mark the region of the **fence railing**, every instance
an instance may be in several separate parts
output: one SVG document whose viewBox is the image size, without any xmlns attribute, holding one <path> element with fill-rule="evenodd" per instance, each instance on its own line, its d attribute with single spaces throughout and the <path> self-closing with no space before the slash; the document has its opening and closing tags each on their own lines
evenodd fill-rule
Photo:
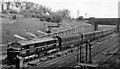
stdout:
<svg viewBox="0 0 120 69">
<path fill-rule="evenodd" d="M 76 26 L 78 27 L 74 27 L 66 30 L 62 30 L 57 32 L 46 35 L 40 36 L 39 38 L 53 36 L 62 36 L 66 35 L 79 33 L 90 32 L 94 31 L 94 26 Z"/>
</svg>

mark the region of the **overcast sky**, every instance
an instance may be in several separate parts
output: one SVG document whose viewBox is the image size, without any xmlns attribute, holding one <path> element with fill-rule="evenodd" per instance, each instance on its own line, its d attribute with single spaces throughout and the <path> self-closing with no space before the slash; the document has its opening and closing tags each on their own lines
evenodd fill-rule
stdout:
<svg viewBox="0 0 120 69">
<path fill-rule="evenodd" d="M 85 17 L 85 13 L 87 13 L 86 16 L 89 17 L 96 17 L 101 18 L 105 17 L 104 18 L 108 17 L 113 18 L 118 17 L 118 3 L 120 0 L 27 0 L 25 1 L 30 1 L 40 4 L 50 7 L 54 11 L 61 9 L 69 9 L 71 12 L 71 16 L 76 17 L 77 17 L 77 12 L 79 9 L 79 15 L 81 15 Z M 22 1 L 24 0 L 20 0 Z"/>
</svg>

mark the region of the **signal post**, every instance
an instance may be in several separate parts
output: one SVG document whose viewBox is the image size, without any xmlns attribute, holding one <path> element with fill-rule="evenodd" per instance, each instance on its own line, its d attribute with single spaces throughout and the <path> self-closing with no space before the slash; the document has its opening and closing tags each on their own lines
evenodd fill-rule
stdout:
<svg viewBox="0 0 120 69">
<path fill-rule="evenodd" d="M 83 51 L 82 44 L 81 47 L 78 43 L 78 52 L 79 50 L 77 57 L 78 65 L 81 66 L 81 67 L 87 69 L 85 68 L 91 69 L 92 67 L 92 69 L 98 66 L 93 64 L 92 65 L 91 57 L 92 59 L 91 52 L 91 45 L 89 40 L 87 41 L 85 47 L 86 45 L 85 49 L 85 61 L 82 57 L 84 56 L 84 54 L 82 54 L 82 49 Z M 80 58 L 80 59 L 79 60 L 79 58 Z"/>
</svg>

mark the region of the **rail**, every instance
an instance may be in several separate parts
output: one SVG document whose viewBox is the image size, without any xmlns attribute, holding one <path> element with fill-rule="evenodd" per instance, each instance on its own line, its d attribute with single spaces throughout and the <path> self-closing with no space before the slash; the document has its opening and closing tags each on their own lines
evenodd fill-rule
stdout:
<svg viewBox="0 0 120 69">
<path fill-rule="evenodd" d="M 120 58 L 120 56 L 116 54 L 119 52 L 120 52 L 120 50 L 119 50 L 117 51 L 116 51 L 109 56 L 104 62 L 100 63 L 99 64 L 97 68 L 98 69 L 102 67 L 107 67 L 107 68 L 113 65 L 115 61 L 116 61 L 119 56 Z"/>
</svg>

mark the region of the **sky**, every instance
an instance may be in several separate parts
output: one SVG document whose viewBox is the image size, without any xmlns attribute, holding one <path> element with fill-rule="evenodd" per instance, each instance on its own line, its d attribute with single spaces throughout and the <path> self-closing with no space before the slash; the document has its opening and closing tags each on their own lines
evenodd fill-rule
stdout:
<svg viewBox="0 0 120 69">
<path fill-rule="evenodd" d="M 114 18 L 118 17 L 118 3 L 120 0 L 24 0 L 25 1 L 30 1 L 35 3 L 44 5 L 51 8 L 53 11 L 56 11 L 60 9 L 67 9 L 71 12 L 71 16 L 76 18 L 77 16 L 78 18 L 78 9 L 79 11 L 79 16 L 88 17 L 103 18 Z M 22 1 L 24 1 L 22 0 L 20 0 Z"/>
</svg>

